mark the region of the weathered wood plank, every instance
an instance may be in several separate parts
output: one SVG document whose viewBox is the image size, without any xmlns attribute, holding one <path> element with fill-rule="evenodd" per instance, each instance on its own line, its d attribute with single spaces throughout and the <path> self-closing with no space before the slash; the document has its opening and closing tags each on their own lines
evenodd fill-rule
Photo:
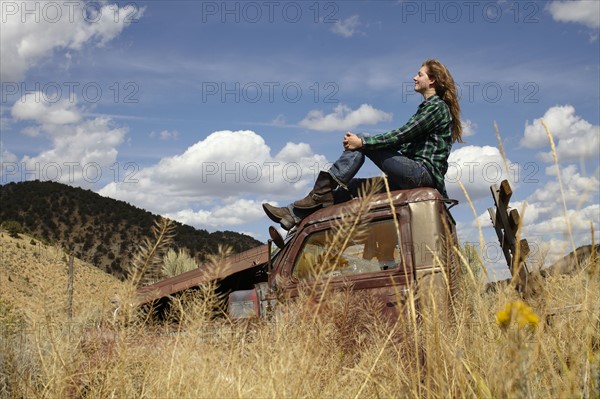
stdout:
<svg viewBox="0 0 600 399">
<path fill-rule="evenodd" d="M 509 214 L 509 201 L 512 196 L 513 192 L 508 181 L 503 179 L 499 188 L 495 185 L 490 186 L 496 209 L 488 208 L 492 223 L 495 229 L 512 276 L 515 281 L 519 292 L 524 292 L 527 284 L 528 271 L 526 263 L 530 250 L 527 240 L 523 239 L 517 243 L 516 233 L 520 230 L 520 216 L 517 209 L 512 209 Z"/>
</svg>

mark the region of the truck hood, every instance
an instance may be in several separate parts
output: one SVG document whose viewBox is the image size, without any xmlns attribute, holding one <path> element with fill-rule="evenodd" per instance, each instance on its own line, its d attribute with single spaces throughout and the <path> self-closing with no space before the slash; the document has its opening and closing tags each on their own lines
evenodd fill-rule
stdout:
<svg viewBox="0 0 600 399">
<path fill-rule="evenodd" d="M 265 244 L 249 250 L 229 256 L 225 260 L 222 265 L 217 266 L 209 263 L 202 265 L 196 269 L 160 281 L 151 285 L 143 287 L 137 290 L 137 296 L 138 304 L 145 304 L 153 301 L 199 285 L 203 283 L 215 280 L 221 280 L 236 273 L 252 268 L 261 266 L 267 263 L 268 259 L 268 246 Z"/>
</svg>

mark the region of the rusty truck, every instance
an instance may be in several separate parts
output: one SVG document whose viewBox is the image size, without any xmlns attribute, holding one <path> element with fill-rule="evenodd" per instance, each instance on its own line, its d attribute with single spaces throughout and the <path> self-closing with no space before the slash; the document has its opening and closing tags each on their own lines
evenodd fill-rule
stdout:
<svg viewBox="0 0 600 399">
<path fill-rule="evenodd" d="M 459 201 L 444 198 L 433 187 L 377 193 L 369 198 L 367 205 L 359 198 L 318 210 L 305 218 L 283 238 L 273 226 L 269 227 L 270 237 L 268 243 L 228 257 L 224 266 L 205 264 L 198 268 L 139 289 L 138 298 L 140 304 L 151 307 L 157 313 L 164 312 L 172 298 L 195 289 L 210 281 L 216 282 L 219 294 L 224 298 L 224 311 L 233 319 L 267 317 L 288 301 L 297 297 L 306 285 L 316 292 L 345 289 L 355 293 L 369 294 L 381 302 L 383 313 L 397 315 L 411 286 L 417 292 L 425 290 L 433 294 L 441 309 L 449 305 L 449 301 L 456 290 L 456 277 L 460 265 L 454 249 L 458 247 L 455 222 L 449 210 Z M 355 228 L 339 231 L 342 223 L 352 223 Z"/>
</svg>

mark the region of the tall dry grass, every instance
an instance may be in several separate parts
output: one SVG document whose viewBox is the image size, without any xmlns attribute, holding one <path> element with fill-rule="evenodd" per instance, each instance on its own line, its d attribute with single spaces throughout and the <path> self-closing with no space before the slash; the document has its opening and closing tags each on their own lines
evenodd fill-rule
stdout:
<svg viewBox="0 0 600 399">
<path fill-rule="evenodd" d="M 198 293 L 174 300 L 170 319 L 179 323 L 151 324 L 144 313 L 128 304 L 134 294 L 130 284 L 119 293 L 121 309 L 98 320 L 98 312 L 89 307 L 81 308 L 73 323 L 54 315 L 50 321 L 43 312 L 29 312 L 25 318 L 7 301 L 0 301 L 0 397 L 13 398 L 167 398 L 287 398 L 310 397 L 326 398 L 399 397 L 428 398 L 540 398 L 598 398 L 600 390 L 600 268 L 595 254 L 572 275 L 552 276 L 542 281 L 525 306 L 512 285 L 500 286 L 488 293 L 470 261 L 474 256 L 452 247 L 461 260 L 464 271 L 459 277 L 457 294 L 453 299 L 451 323 L 440 319 L 437 312 L 419 309 L 418 303 L 423 294 L 410 287 L 406 309 L 396 321 L 381 317 L 379 303 L 368 296 L 354 295 L 349 291 L 316 298 L 310 287 L 297 301 L 288 304 L 271 319 L 237 323 L 214 317 L 213 308 L 219 301 L 215 284 L 204 285 Z M 342 242 L 354 225 L 349 221 L 338 238 Z M 98 301 L 97 308 L 106 307 L 105 303 Z M 321 304 L 315 312 L 315 300 Z"/>
<path fill-rule="evenodd" d="M 542 291 L 527 302 L 539 317 L 537 328 L 519 327 L 517 317 L 503 329 L 496 322 L 496 313 L 519 298 L 509 286 L 487 294 L 465 274 L 461 282 L 461 293 L 455 303 L 456 318 L 453 325 L 442 325 L 430 314 L 422 314 L 418 326 L 411 317 L 403 317 L 394 325 L 380 317 L 377 302 L 343 293 L 330 297 L 317 318 L 309 295 L 288 306 L 275 319 L 236 324 L 210 317 L 212 287 L 206 287 L 202 296 L 191 298 L 175 307 L 180 324 L 149 327 L 133 317 L 125 321 L 109 316 L 96 328 L 85 323 L 85 328 L 64 321 L 48 323 L 42 318 L 27 321 L 26 325 L 10 323 L 7 317 L 16 317 L 13 311 L 3 308 L 0 389 L 1 397 L 78 397 L 95 398 L 118 397 L 252 397 L 424 397 L 433 398 L 468 397 L 598 397 L 600 385 L 600 278 L 585 269 L 574 275 L 551 277 L 543 285 Z M 580 304 L 579 310 L 557 313 L 554 309 Z M 418 333 L 419 348 L 426 356 L 414 351 L 413 331 Z"/>
<path fill-rule="evenodd" d="M 237 397 L 410 397 L 419 398 L 478 397 L 598 397 L 600 385 L 600 267 L 589 262 L 574 275 L 549 277 L 527 301 L 538 321 L 520 313 L 519 307 L 498 325 L 497 314 L 521 299 L 511 286 L 500 287 L 494 292 L 487 292 L 463 255 L 465 272 L 460 275 L 458 295 L 454 298 L 452 323 L 440 321 L 436 312 L 420 311 L 417 305 L 420 293 L 411 288 L 405 312 L 395 321 L 380 317 L 380 304 L 372 298 L 343 292 L 319 299 L 309 288 L 297 301 L 286 306 L 271 319 L 237 323 L 214 317 L 213 309 L 218 301 L 216 285 L 203 286 L 200 292 L 175 300 L 170 319 L 179 323 L 151 324 L 140 310 L 126 305 L 132 294 L 130 285 L 124 285 L 121 294 L 121 310 L 98 319 L 98 311 L 83 306 L 72 322 L 56 314 L 48 319 L 46 311 L 30 312 L 24 319 L 17 309 L 4 302 L 0 303 L 2 343 L 0 347 L 0 396 L 8 398 L 37 397 L 43 398 L 172 397 L 206 398 Z M 326 299 L 316 313 L 314 300 Z"/>
</svg>

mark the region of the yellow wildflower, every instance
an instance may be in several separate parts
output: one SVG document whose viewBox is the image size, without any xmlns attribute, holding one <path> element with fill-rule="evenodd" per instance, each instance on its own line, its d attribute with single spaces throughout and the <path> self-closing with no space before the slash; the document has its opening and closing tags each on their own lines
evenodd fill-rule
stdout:
<svg viewBox="0 0 600 399">
<path fill-rule="evenodd" d="M 496 321 L 499 326 L 503 328 L 507 328 L 510 324 L 511 318 L 511 314 L 512 304 L 510 303 L 506 305 L 504 310 L 499 311 L 496 315 Z"/>
<path fill-rule="evenodd" d="M 499 311 L 496 315 L 496 323 L 502 328 L 508 328 L 513 321 L 517 324 L 519 328 L 529 327 L 534 328 L 539 324 L 539 318 L 527 304 L 519 300 L 507 304 L 503 310 Z"/>
</svg>

